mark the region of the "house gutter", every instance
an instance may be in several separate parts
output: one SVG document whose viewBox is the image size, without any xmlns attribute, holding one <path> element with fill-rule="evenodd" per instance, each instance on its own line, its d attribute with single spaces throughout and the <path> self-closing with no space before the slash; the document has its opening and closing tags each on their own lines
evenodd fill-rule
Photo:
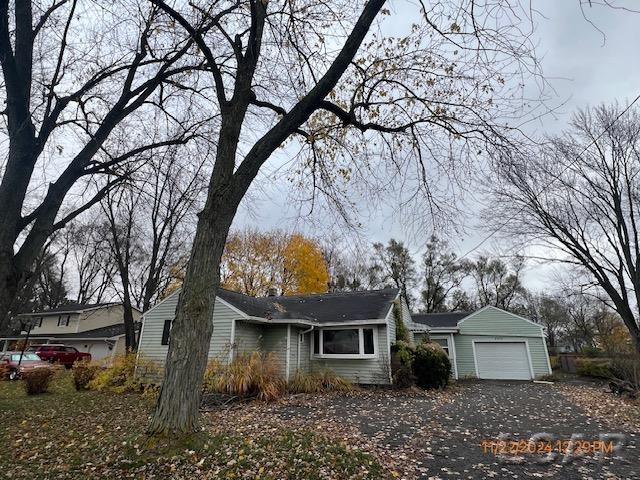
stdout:
<svg viewBox="0 0 640 480">
<path fill-rule="evenodd" d="M 268 319 L 261 317 L 249 316 L 241 320 L 246 321 L 253 321 L 259 323 L 275 325 L 286 325 L 286 324 L 307 326 L 312 327 L 344 327 L 368 325 L 382 325 L 386 324 L 386 319 L 372 319 L 356 320 L 341 322 L 319 322 L 311 320 L 299 319 Z"/>
</svg>

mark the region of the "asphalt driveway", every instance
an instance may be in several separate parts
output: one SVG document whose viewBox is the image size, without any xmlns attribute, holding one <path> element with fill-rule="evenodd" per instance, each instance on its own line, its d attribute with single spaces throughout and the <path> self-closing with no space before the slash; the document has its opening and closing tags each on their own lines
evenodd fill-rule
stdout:
<svg viewBox="0 0 640 480">
<path fill-rule="evenodd" d="M 637 448 L 638 432 L 613 428 L 588 416 L 552 385 L 512 382 L 483 382 L 465 385 L 453 401 L 442 406 L 434 420 L 432 434 L 426 439 L 427 451 L 423 461 L 423 478 L 515 478 L 608 479 L 640 479 L 640 461 Z M 482 444 L 483 440 L 503 439 L 507 442 L 525 440 L 543 432 L 548 434 L 551 450 L 525 454 L 509 451 L 514 443 L 508 443 L 507 452 L 491 451 L 491 443 Z M 589 442 L 602 439 L 615 445 L 623 444 L 617 452 L 597 451 L 597 444 L 592 452 L 568 452 L 555 442 L 569 439 L 573 437 Z"/>
<path fill-rule="evenodd" d="M 228 411 L 212 412 L 209 418 L 214 425 L 230 425 L 236 433 L 293 428 L 316 431 L 358 448 L 372 452 L 399 478 L 414 479 L 527 479 L 531 478 L 580 479 L 640 479 L 640 460 L 637 455 L 638 431 L 627 422 L 625 427 L 619 417 L 620 400 L 592 386 L 574 387 L 573 391 L 582 394 L 579 401 L 567 393 L 565 386 L 523 382 L 489 382 L 462 383 L 443 392 L 410 393 L 387 390 L 362 391 L 347 395 L 294 395 L 272 404 L 254 403 Z M 623 444 L 616 452 L 566 452 L 566 441 L 573 438 L 589 442 L 603 441 Z M 510 453 L 508 449 L 522 439 L 524 447 L 533 435 L 547 433 L 547 443 L 539 443 L 552 451 Z M 585 410 L 594 402 L 609 403 L 610 411 L 603 419 L 602 408 L 588 416 Z M 507 451 L 502 453 L 489 448 L 492 440 L 504 440 Z M 625 405 L 626 412 L 634 406 Z M 583 398 L 595 398 L 591 403 Z"/>
</svg>

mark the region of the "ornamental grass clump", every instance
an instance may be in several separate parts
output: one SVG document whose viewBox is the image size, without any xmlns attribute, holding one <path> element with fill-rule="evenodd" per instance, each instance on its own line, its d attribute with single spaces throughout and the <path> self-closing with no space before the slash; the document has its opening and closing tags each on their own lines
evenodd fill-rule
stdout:
<svg viewBox="0 0 640 480">
<path fill-rule="evenodd" d="M 346 392 L 353 391 L 355 388 L 352 383 L 330 371 L 326 370 L 318 372 L 308 373 L 297 370 L 287 385 L 287 390 L 291 393 L 297 394 L 300 393 L 316 393 L 339 392 Z"/>
<path fill-rule="evenodd" d="M 21 377 L 23 381 L 24 388 L 27 395 L 33 395 L 45 393 L 48 391 L 52 378 L 53 380 L 54 373 L 53 368 L 38 368 L 22 373 Z"/>
<path fill-rule="evenodd" d="M 254 352 L 250 354 L 245 353 L 238 356 L 229 365 L 223 365 L 218 362 L 211 362 L 205 374 L 205 390 L 212 392 L 233 395 L 244 398 L 254 397 L 261 400 L 271 401 L 280 397 L 286 392 L 285 383 L 281 375 L 281 366 L 276 356 L 271 353 L 265 354 Z"/>
</svg>

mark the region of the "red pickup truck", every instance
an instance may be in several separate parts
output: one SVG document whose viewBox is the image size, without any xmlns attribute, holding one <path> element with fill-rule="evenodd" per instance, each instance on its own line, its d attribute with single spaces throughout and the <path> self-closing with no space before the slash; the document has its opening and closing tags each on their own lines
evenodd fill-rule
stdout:
<svg viewBox="0 0 640 480">
<path fill-rule="evenodd" d="M 76 348 L 59 344 L 45 344 L 43 345 L 32 345 L 28 347 L 26 351 L 37 354 L 43 361 L 48 361 L 52 363 L 58 363 L 70 368 L 77 361 L 91 361 L 91 354 L 84 352 L 79 352 Z"/>
</svg>

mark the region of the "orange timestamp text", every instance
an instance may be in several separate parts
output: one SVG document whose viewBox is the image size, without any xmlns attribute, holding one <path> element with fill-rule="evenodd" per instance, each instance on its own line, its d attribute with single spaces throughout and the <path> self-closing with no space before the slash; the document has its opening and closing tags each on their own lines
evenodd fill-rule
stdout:
<svg viewBox="0 0 640 480">
<path fill-rule="evenodd" d="M 596 453 L 605 454 L 610 454 L 614 452 L 615 446 L 614 441 L 598 440 L 578 440 L 574 439 L 566 440 L 561 439 L 549 441 L 535 441 L 523 439 L 519 440 L 504 440 L 492 439 L 490 440 L 483 440 L 480 444 L 484 454 L 503 455 L 548 454 L 556 452 L 562 454 L 572 453 L 575 454 L 592 454 Z"/>
</svg>

